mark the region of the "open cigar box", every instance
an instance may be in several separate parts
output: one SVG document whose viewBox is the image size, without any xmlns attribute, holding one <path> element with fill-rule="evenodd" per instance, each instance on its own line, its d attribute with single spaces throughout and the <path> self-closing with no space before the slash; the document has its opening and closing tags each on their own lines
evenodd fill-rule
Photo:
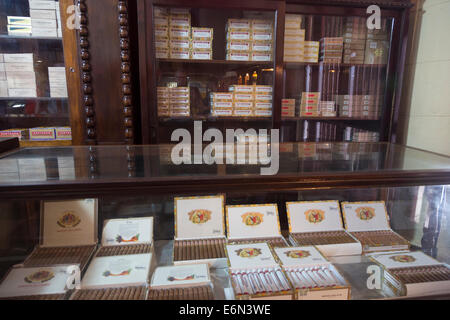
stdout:
<svg viewBox="0 0 450 320">
<path fill-rule="evenodd" d="M 202 263 L 207 263 L 214 268 L 222 268 L 226 267 L 226 260 L 224 248 L 226 242 L 224 222 L 224 195 L 218 195 L 216 196 L 194 197 L 175 198 L 175 235 L 173 253 L 173 263 L 176 265 Z"/>
<path fill-rule="evenodd" d="M 353 236 L 361 242 L 363 253 L 387 251 L 409 250 L 410 246 L 409 242 L 391 229 L 387 212 L 384 201 L 373 201 L 369 202 L 341 202 L 344 223 L 347 231 Z"/>
<path fill-rule="evenodd" d="M 264 204 L 260 205 L 244 205 L 226 206 L 226 212 L 227 230 L 228 242 L 234 244 L 256 242 L 268 242 L 273 247 L 284 247 L 289 245 L 281 233 L 278 212 L 278 208 L 276 204 Z"/>
<path fill-rule="evenodd" d="M 149 277 L 156 263 L 153 257 L 154 248 L 153 245 L 153 217 L 145 217 L 143 218 L 113 219 L 105 221 L 102 234 L 101 245 L 91 262 L 81 283 L 81 288 L 75 291 L 70 298 L 73 300 L 141 300 L 145 298 Z"/>
<path fill-rule="evenodd" d="M 69 265 L 58 265 L 60 266 L 44 267 L 34 267 L 30 268 L 20 267 L 12 267 L 6 275 L 0 285 L 0 300 L 61 300 L 65 299 L 68 292 L 67 285 L 67 281 L 69 277 L 69 273 L 67 272 Z"/>
<path fill-rule="evenodd" d="M 312 246 L 304 246 L 300 247 L 280 248 L 274 248 L 275 253 L 281 264 L 287 276 L 295 289 L 295 299 L 300 300 L 346 300 L 350 299 L 350 294 L 351 288 L 347 281 L 329 261 L 321 254 L 319 250 Z"/>
<path fill-rule="evenodd" d="M 67 264 L 76 264 L 80 266 L 80 270 L 84 270 L 97 245 L 97 199 L 83 199 L 79 200 L 55 201 L 41 201 L 41 216 L 40 243 L 24 261 L 24 267 L 34 267 Z"/>
<path fill-rule="evenodd" d="M 214 300 L 213 286 L 209 271 L 209 265 L 205 263 L 203 264 L 199 264 L 172 266 L 158 267 L 154 272 L 148 294 L 148 300 Z"/>
<path fill-rule="evenodd" d="M 229 263 L 229 272 L 234 293 L 236 299 L 245 300 L 292 300 L 294 297 L 294 292 L 292 286 L 285 273 L 275 259 L 273 252 L 269 244 L 264 241 L 259 243 L 231 244 L 226 245 L 226 250 Z"/>
<path fill-rule="evenodd" d="M 361 243 L 357 240 L 344 229 L 342 221 L 339 203 L 338 201 L 312 201 L 306 202 L 286 202 L 289 225 L 290 241 L 298 246 L 309 246 L 314 245 L 326 256 L 359 255 L 362 253 Z"/>
<path fill-rule="evenodd" d="M 450 294 L 450 270 L 449 266 L 434 259 L 419 251 L 415 252 L 406 251 L 406 252 L 372 254 L 371 259 L 382 267 L 384 271 L 383 276 L 383 284 L 387 286 L 398 296 L 417 297 L 424 296 Z"/>
<path fill-rule="evenodd" d="M 147 286 L 150 275 L 152 256 L 151 252 L 144 254 L 136 254 L 120 255 L 96 257 L 92 260 L 81 282 L 81 288 L 74 291 L 70 298 L 72 300 L 144 300 L 146 296 Z"/>
</svg>

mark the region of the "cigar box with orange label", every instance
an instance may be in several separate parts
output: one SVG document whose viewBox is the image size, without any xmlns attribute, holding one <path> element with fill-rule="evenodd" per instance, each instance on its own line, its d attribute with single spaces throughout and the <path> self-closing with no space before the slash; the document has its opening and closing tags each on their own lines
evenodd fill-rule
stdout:
<svg viewBox="0 0 450 320">
<path fill-rule="evenodd" d="M 48 267 L 35 267 L 29 268 L 16 266 L 11 268 L 1 282 L 0 287 L 0 300 L 16 299 L 25 300 L 61 300 L 65 299 L 68 293 L 67 282 L 70 275 L 67 271 L 72 265 L 58 265 L 60 266 Z"/>
<path fill-rule="evenodd" d="M 422 252 L 418 251 L 414 252 L 406 251 L 407 252 L 385 253 L 378 253 L 371 255 L 371 259 L 383 268 L 383 285 L 390 289 L 394 294 L 399 296 L 416 297 L 439 295 L 448 295 L 450 292 L 450 269 L 449 265 L 438 261 Z"/>
<path fill-rule="evenodd" d="M 146 297 L 146 289 L 147 289 L 152 267 L 152 253 L 145 254 L 136 254 L 95 257 L 91 262 L 81 282 L 80 289 L 75 290 L 71 295 L 70 300 L 144 300 Z"/>
<path fill-rule="evenodd" d="M 371 201 L 367 202 L 341 202 L 343 218 L 346 230 L 353 236 L 360 241 L 362 245 L 363 253 L 387 251 L 409 250 L 410 246 L 409 242 L 391 229 L 388 215 L 384 201 Z"/>
<path fill-rule="evenodd" d="M 283 270 L 280 266 L 275 258 L 274 253 L 270 245 L 265 242 L 250 242 L 252 243 L 232 244 L 228 244 L 226 247 L 230 277 L 235 299 L 244 300 L 292 300 L 294 296 L 293 286 Z"/>
<path fill-rule="evenodd" d="M 351 288 L 348 282 L 339 272 L 322 254 L 315 246 L 299 246 L 299 247 L 279 248 L 274 249 L 276 257 L 282 266 L 285 273 L 295 290 L 295 300 L 349 300 Z"/>
<path fill-rule="evenodd" d="M 224 222 L 224 195 L 214 195 L 216 196 L 192 197 L 179 197 L 174 199 L 175 229 L 175 235 L 173 253 L 173 261 L 175 265 L 185 264 L 206 263 L 215 268 L 221 268 L 226 266 L 226 260 L 224 248 L 226 242 Z"/>
<path fill-rule="evenodd" d="M 340 209 L 339 202 L 331 200 L 332 201 L 310 201 L 288 202 L 286 204 L 289 225 L 290 241 L 300 246 L 309 246 L 314 245 L 326 256 L 360 255 L 362 251 L 361 243 L 346 231 L 343 226 Z"/>
<path fill-rule="evenodd" d="M 213 282 L 211 278 L 208 264 L 201 264 L 170 266 L 158 267 L 153 274 L 147 298 L 149 300 L 214 300 Z"/>
<path fill-rule="evenodd" d="M 41 201 L 41 210 L 40 243 L 24 261 L 24 267 L 31 267 L 50 266 L 64 264 L 76 264 L 83 270 L 94 252 L 97 245 L 97 212 L 98 208 L 97 199 L 79 199 L 81 200 L 45 201 Z"/>
<path fill-rule="evenodd" d="M 226 212 L 227 232 L 228 242 L 232 243 L 253 242 L 257 242 L 268 241 L 273 247 L 284 246 L 288 246 L 287 242 L 281 233 L 280 225 L 279 221 L 278 208 L 276 204 L 262 204 L 260 205 L 242 205 L 226 206 Z"/>
</svg>

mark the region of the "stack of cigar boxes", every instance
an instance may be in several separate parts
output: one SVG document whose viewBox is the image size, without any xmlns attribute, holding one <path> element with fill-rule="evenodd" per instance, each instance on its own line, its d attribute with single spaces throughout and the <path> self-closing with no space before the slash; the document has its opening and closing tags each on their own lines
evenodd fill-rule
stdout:
<svg viewBox="0 0 450 320">
<path fill-rule="evenodd" d="M 50 90 L 50 97 L 60 97 L 64 98 L 68 97 L 68 92 L 67 88 L 66 75 L 65 67 L 49 67 L 48 70 Z"/>
<path fill-rule="evenodd" d="M 336 102 L 339 106 L 339 114 L 341 117 L 360 118 L 374 119 L 378 119 L 379 115 L 379 98 L 375 95 L 336 95 Z"/>
<path fill-rule="evenodd" d="M 389 30 L 392 24 L 386 19 L 381 19 L 381 29 L 369 29 L 367 32 L 367 36 L 365 50 L 365 55 L 364 64 L 387 64 L 388 60 L 390 44 L 390 34 Z"/>
<path fill-rule="evenodd" d="M 309 63 L 316 63 L 318 62 L 319 56 L 320 42 L 318 41 L 304 41 L 304 60 L 302 61 Z"/>
<path fill-rule="evenodd" d="M 292 286 L 285 273 L 276 260 L 273 254 L 271 247 L 266 243 L 245 243 L 243 244 L 227 245 L 226 248 L 229 265 L 229 272 L 234 293 L 236 299 L 245 300 L 292 300 L 294 297 L 294 292 Z"/>
<path fill-rule="evenodd" d="M 304 62 L 304 53 L 305 29 L 301 29 L 302 25 L 302 15 L 286 14 L 285 17 L 285 24 L 284 59 L 285 62 Z"/>
<path fill-rule="evenodd" d="M 36 58 L 33 53 L 26 53 L 8 54 L 4 54 L 1 54 L 0 61 L 0 74 L 2 74 L 0 82 L 0 88 L 1 96 L 18 97 L 38 97 L 35 64 Z"/>
<path fill-rule="evenodd" d="M 171 266 L 159 267 L 155 270 L 148 293 L 148 300 L 214 300 L 213 284 L 210 276 L 208 264 L 197 264 L 193 265 Z"/>
<path fill-rule="evenodd" d="M 15 16 L 9 16 L 8 15 L 7 20 L 8 35 L 17 36 L 30 36 L 32 32 L 31 18 L 29 17 Z"/>
<path fill-rule="evenodd" d="M 324 117 L 336 117 L 337 115 L 336 106 L 335 101 L 319 101 L 319 105 L 320 115 Z"/>
<path fill-rule="evenodd" d="M 32 267 L 30 268 L 17 266 L 10 269 L 4 278 L 0 285 L 0 300 L 64 300 L 69 292 L 67 285 L 70 274 L 70 265 L 57 265 L 59 266 L 47 267 Z"/>
<path fill-rule="evenodd" d="M 81 288 L 76 290 L 71 297 L 72 300 L 140 300 L 144 299 L 149 278 L 155 262 L 153 258 L 153 217 L 147 217 L 145 218 L 115 219 L 105 221 L 100 248 L 98 249 L 87 270 L 81 283 Z"/>
<path fill-rule="evenodd" d="M 295 117 L 295 106 L 296 100 L 294 99 L 282 99 L 282 117 Z"/>
<path fill-rule="evenodd" d="M 325 37 L 320 40 L 321 53 L 320 58 L 324 63 L 342 63 L 343 43 L 343 37 Z"/>
<path fill-rule="evenodd" d="M 387 251 L 409 250 L 410 245 L 408 241 L 396 233 L 390 228 L 388 216 L 384 201 L 372 201 L 370 202 L 341 202 L 342 212 L 346 229 L 349 233 L 361 242 L 363 253 Z"/>
<path fill-rule="evenodd" d="M 363 64 L 365 56 L 365 46 L 367 25 L 366 24 L 366 19 L 361 17 L 349 17 L 346 22 L 344 30 L 344 49 L 343 62 L 350 64 Z"/>
<path fill-rule="evenodd" d="M 398 296 L 417 297 L 435 295 L 450 294 L 450 269 L 448 265 L 440 262 L 428 256 L 422 252 L 408 252 L 372 254 L 371 259 L 382 267 L 384 271 L 383 278 L 383 284 L 387 286 Z"/>
<path fill-rule="evenodd" d="M 313 246 L 300 246 L 302 247 L 280 248 L 275 248 L 274 251 L 285 273 L 289 279 L 295 291 L 295 300 L 346 300 L 350 299 L 350 294 L 351 288 L 347 281 L 329 261 Z"/>
<path fill-rule="evenodd" d="M 200 263 L 206 263 L 215 268 L 221 268 L 226 266 L 225 246 L 226 242 L 224 220 L 224 195 L 216 195 L 218 196 L 195 197 L 175 198 L 175 234 L 173 254 L 173 261 L 174 265 Z"/>
<path fill-rule="evenodd" d="M 284 237 L 282 236 L 280 226 L 278 212 L 278 208 L 276 204 L 262 204 L 260 205 L 242 205 L 226 206 L 226 212 L 227 230 L 228 242 L 234 244 L 266 241 L 274 247 L 287 246 L 288 244 Z"/>
<path fill-rule="evenodd" d="M 210 94 L 210 100 L 211 114 L 214 116 L 232 116 L 234 108 L 234 94 L 231 92 L 214 92 Z"/>
<path fill-rule="evenodd" d="M 64 264 L 73 264 L 78 266 L 83 271 L 95 250 L 97 243 L 97 199 L 83 199 L 79 200 L 55 201 L 43 201 L 41 204 L 41 230 L 40 243 L 26 259 L 23 263 L 25 267 L 35 267 L 50 266 Z"/>
<path fill-rule="evenodd" d="M 165 116 L 180 117 L 190 117 L 190 87 L 157 87 L 157 100 L 158 116 L 161 117 Z"/>
<path fill-rule="evenodd" d="M 319 116 L 320 114 L 319 106 L 320 96 L 320 92 L 303 92 L 302 95 L 300 107 L 300 116 Z"/>
<path fill-rule="evenodd" d="M 227 40 L 226 49 L 226 60 L 245 61 L 272 61 L 273 53 L 273 22 L 269 20 L 253 19 L 228 19 L 226 29 L 226 36 Z"/>
<path fill-rule="evenodd" d="M 344 229 L 341 217 L 340 207 L 338 201 L 303 201 L 301 202 L 287 202 L 286 205 L 289 224 L 290 241 L 299 246 L 307 246 L 314 245 L 326 256 L 359 255 L 362 253 L 361 243 L 357 240 Z"/>
</svg>

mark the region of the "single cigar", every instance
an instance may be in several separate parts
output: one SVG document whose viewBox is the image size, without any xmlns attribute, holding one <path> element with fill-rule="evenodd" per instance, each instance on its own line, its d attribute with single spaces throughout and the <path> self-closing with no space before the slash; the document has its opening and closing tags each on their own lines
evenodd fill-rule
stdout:
<svg viewBox="0 0 450 320">
<path fill-rule="evenodd" d="M 301 282 L 303 287 L 301 288 L 312 288 L 313 286 L 313 285 L 308 279 L 304 277 L 301 271 L 302 270 L 296 270 L 295 273 Z"/>
<path fill-rule="evenodd" d="M 265 292 L 264 288 L 257 277 L 255 273 L 253 271 L 249 273 L 249 275 L 251 279 L 251 280 L 255 285 L 256 290 L 257 288 L 257 293 L 263 293 Z"/>
<path fill-rule="evenodd" d="M 239 277 L 244 288 L 245 288 L 244 291 L 245 294 L 253 294 L 253 291 L 248 279 L 244 273 L 240 273 L 239 276 Z"/>
<path fill-rule="evenodd" d="M 235 291 L 236 295 L 242 295 L 243 291 L 243 290 L 238 281 L 237 276 L 233 274 L 231 277 L 231 280 L 233 284 L 233 287 Z"/>
<path fill-rule="evenodd" d="M 279 291 L 276 284 L 274 283 L 272 278 L 267 270 L 263 270 L 263 273 L 262 273 L 265 279 L 271 290 L 269 291 L 274 292 L 275 292 Z"/>
<path fill-rule="evenodd" d="M 307 280 L 310 285 L 311 288 L 315 288 L 320 286 L 315 282 L 313 278 L 312 279 L 306 269 L 302 269 L 304 270 L 301 270 L 301 274 L 303 277 L 303 278 Z"/>
<path fill-rule="evenodd" d="M 302 287 L 301 282 L 298 278 L 293 270 L 286 270 L 286 272 L 288 276 L 295 288 L 300 288 Z"/>
<path fill-rule="evenodd" d="M 260 270 L 256 270 L 256 273 L 255 273 L 265 292 L 272 292 L 272 290 L 270 286 L 268 285 L 264 276 L 264 273 Z"/>
<path fill-rule="evenodd" d="M 279 269 L 277 269 L 276 272 L 276 274 L 280 279 L 283 284 L 284 287 L 284 291 L 286 291 L 290 290 L 290 286 L 281 270 Z"/>
<path fill-rule="evenodd" d="M 323 272 L 327 275 L 330 280 L 336 284 L 334 285 L 338 285 L 341 284 L 340 282 L 335 276 L 331 270 L 326 267 L 322 267 Z"/>
<path fill-rule="evenodd" d="M 273 283 L 275 284 L 277 288 L 276 292 L 278 292 L 283 291 L 283 287 L 281 282 L 278 278 L 273 270 L 269 270 L 268 273 L 269 274 L 271 278 Z"/>
</svg>

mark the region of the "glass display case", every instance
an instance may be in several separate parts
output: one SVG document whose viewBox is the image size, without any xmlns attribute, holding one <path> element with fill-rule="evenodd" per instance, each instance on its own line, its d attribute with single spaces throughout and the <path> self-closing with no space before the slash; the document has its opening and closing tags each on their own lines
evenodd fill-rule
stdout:
<svg viewBox="0 0 450 320">
<path fill-rule="evenodd" d="M 82 282 L 100 280 L 101 276 L 92 275 L 100 258 L 109 254 L 101 253 L 107 243 L 108 223 L 117 219 L 152 219 L 150 230 L 137 236 L 127 229 L 129 237 L 116 237 L 116 231 L 110 231 L 111 242 L 118 241 L 118 250 L 133 263 L 142 263 L 150 267 L 139 286 L 115 298 L 157 299 L 159 291 L 153 287 L 155 268 L 175 264 L 182 269 L 187 267 L 173 261 L 180 255 L 173 252 L 174 242 L 181 241 L 180 229 L 196 236 L 187 241 L 203 237 L 179 218 L 184 209 L 189 215 L 186 220 L 195 221 L 196 227 L 211 218 L 211 212 L 219 212 L 217 236 L 227 237 L 228 248 L 233 242 L 236 247 L 234 224 L 241 219 L 231 218 L 231 206 L 244 209 L 248 227 L 277 219 L 264 236 L 272 233 L 285 238 L 289 247 L 296 246 L 293 225 L 294 212 L 289 204 L 303 202 L 334 201 L 339 230 L 357 236 L 356 229 L 351 229 L 352 213 L 346 202 L 355 203 L 365 209 L 361 219 L 368 222 L 382 220 L 385 226 L 371 231 L 386 230 L 407 242 L 405 247 L 381 247 L 376 239 L 373 253 L 363 238 L 357 252 L 332 253 L 315 243 L 346 285 L 341 287 L 349 299 L 439 298 L 448 297 L 448 265 L 450 261 L 449 210 L 450 158 L 413 148 L 385 143 L 287 143 L 279 145 L 279 171 L 273 175 L 261 175 L 261 165 L 246 164 L 176 165 L 171 160 L 172 145 L 71 147 L 17 149 L 0 155 L 0 195 L 1 217 L 0 248 L 1 274 L 6 280 L 18 273 L 23 278 L 19 264 L 25 263 L 25 268 L 54 267 L 66 263 L 82 265 Z M 383 255 L 394 254 L 398 260 L 416 259 L 417 252 L 424 252 L 433 264 L 430 268 L 444 268 L 438 272 L 421 268 L 421 278 L 411 283 L 432 286 L 415 288 L 407 287 L 410 283 L 400 276 L 397 286 L 388 281 L 391 270 L 380 267 Z M 79 214 L 74 203 L 83 204 L 94 217 L 89 224 L 90 233 L 77 245 L 84 246 L 83 260 L 78 262 L 59 251 L 51 252 L 51 230 L 58 226 L 65 231 L 59 235 L 67 245 L 71 230 L 81 230 L 85 216 Z M 240 295 L 226 265 L 214 265 L 223 254 L 217 253 L 210 261 L 211 283 L 195 297 L 203 299 L 247 299 L 252 297 Z M 60 289 L 59 295 L 42 295 L 38 298 L 81 299 L 110 299 L 101 286 L 86 292 Z M 201 213 L 174 203 L 181 198 L 196 204 L 207 199 L 218 199 L 217 207 L 205 207 Z M 295 293 L 284 295 L 290 299 L 308 298 L 308 292 L 300 288 Z M 266 217 L 254 213 L 267 203 L 272 208 Z M 136 250 L 119 246 L 138 240 L 143 242 Z M 9 298 L 19 294 L 6 289 L 3 281 L 2 297 Z M 201 262 L 201 256 L 193 249 L 189 263 Z M 317 212 L 307 221 L 325 221 L 323 213 Z M 238 251 L 241 256 L 252 255 L 259 251 Z M 371 210 L 373 202 L 386 205 Z M 56 217 L 54 225 L 49 217 L 51 213 Z M 316 299 L 327 299 L 327 295 L 318 295 Z M 251 241 L 246 241 L 247 246 L 257 246 Z M 36 257 L 39 250 L 50 250 L 45 252 Z M 150 253 L 153 258 L 141 259 Z M 210 251 L 212 243 L 205 242 Z"/>
<path fill-rule="evenodd" d="M 17 1 L 1 0 L 0 5 L 1 19 L 0 38 L 0 137 L 19 137 L 22 146 L 31 146 L 70 145 L 72 140 L 70 124 L 70 115 L 63 48 L 62 33 L 62 27 L 59 1 L 33 1 L 23 0 Z"/>
</svg>

